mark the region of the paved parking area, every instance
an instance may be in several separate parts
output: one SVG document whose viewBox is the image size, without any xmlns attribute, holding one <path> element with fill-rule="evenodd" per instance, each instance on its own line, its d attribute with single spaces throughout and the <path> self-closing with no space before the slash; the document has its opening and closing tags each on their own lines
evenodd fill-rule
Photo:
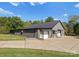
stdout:
<svg viewBox="0 0 79 59">
<path fill-rule="evenodd" d="M 79 39 L 74 37 L 65 37 L 61 38 L 53 38 L 46 40 L 38 40 L 34 38 L 28 38 L 24 41 L 0 41 L 0 48 L 27 48 L 38 49 L 51 50 L 61 51 L 65 52 L 78 53 L 79 53 Z"/>
</svg>

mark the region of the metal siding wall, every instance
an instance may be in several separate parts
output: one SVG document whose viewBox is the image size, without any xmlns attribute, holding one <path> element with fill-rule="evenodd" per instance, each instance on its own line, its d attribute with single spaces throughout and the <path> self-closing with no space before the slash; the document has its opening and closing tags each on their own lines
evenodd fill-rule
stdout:
<svg viewBox="0 0 79 59">
<path fill-rule="evenodd" d="M 52 30 L 56 30 L 60 29 L 61 31 L 61 33 L 64 37 L 64 30 L 61 24 L 62 23 L 57 23 L 53 29 L 52 27 Z"/>
</svg>

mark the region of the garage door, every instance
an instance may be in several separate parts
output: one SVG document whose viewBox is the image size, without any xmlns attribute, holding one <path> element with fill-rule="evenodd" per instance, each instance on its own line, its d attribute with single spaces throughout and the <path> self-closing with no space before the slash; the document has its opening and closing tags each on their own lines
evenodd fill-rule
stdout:
<svg viewBox="0 0 79 59">
<path fill-rule="evenodd" d="M 44 31 L 44 35 L 43 36 L 44 38 L 42 39 L 48 39 L 48 31 Z"/>
</svg>

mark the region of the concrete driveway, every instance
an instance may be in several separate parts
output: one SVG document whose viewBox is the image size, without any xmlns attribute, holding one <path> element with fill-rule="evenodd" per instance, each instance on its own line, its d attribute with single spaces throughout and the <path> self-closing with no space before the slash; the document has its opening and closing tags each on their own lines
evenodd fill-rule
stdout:
<svg viewBox="0 0 79 59">
<path fill-rule="evenodd" d="M 24 41 L 0 41 L 0 48 L 27 48 L 38 49 L 51 50 L 61 51 L 66 52 L 74 53 L 78 53 L 79 55 L 79 39 L 75 37 L 63 37 L 61 38 L 53 38 L 46 40 L 38 40 L 34 38 L 28 38 Z"/>
</svg>

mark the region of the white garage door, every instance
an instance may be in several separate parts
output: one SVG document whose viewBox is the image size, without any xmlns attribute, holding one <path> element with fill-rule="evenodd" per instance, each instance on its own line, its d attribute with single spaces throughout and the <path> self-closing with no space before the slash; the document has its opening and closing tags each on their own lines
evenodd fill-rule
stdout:
<svg viewBox="0 0 79 59">
<path fill-rule="evenodd" d="M 48 31 L 44 31 L 43 39 L 48 39 Z"/>
<path fill-rule="evenodd" d="M 48 39 L 48 34 L 44 34 L 44 39 Z"/>
<path fill-rule="evenodd" d="M 42 39 L 43 38 L 43 34 L 40 34 L 40 38 Z"/>
</svg>

